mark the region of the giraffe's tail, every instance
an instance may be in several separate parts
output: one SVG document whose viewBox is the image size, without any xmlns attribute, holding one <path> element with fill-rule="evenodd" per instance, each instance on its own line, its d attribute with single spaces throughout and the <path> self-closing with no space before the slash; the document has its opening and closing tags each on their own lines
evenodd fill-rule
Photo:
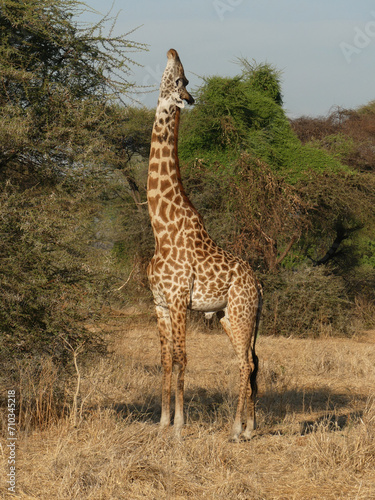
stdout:
<svg viewBox="0 0 375 500">
<path fill-rule="evenodd" d="M 262 309 L 263 303 L 263 289 L 261 284 L 260 284 L 256 279 L 255 284 L 257 290 L 258 298 L 258 303 L 256 315 L 254 332 L 253 341 L 252 351 L 255 353 L 255 346 L 256 340 L 258 333 L 261 316 Z"/>
<path fill-rule="evenodd" d="M 256 355 L 254 350 L 252 350 L 252 357 L 254 368 L 250 375 L 250 380 L 251 394 L 253 399 L 255 399 L 257 395 L 258 386 L 257 383 L 258 363 L 258 356 Z"/>
<path fill-rule="evenodd" d="M 263 302 L 263 291 L 262 287 L 260 283 L 256 281 L 256 285 L 258 296 L 258 304 L 255 322 L 254 334 L 253 339 L 253 344 L 251 350 L 251 354 L 254 367 L 250 375 L 250 384 L 253 398 L 255 398 L 257 393 L 257 377 L 259 362 L 258 357 L 255 352 L 255 348 L 256 340 L 258 333 L 259 325 L 260 321 Z"/>
</svg>

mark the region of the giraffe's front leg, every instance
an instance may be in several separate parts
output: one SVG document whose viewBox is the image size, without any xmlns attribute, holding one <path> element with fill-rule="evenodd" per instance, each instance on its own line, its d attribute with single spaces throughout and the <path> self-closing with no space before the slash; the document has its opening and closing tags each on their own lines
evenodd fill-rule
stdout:
<svg viewBox="0 0 375 500">
<path fill-rule="evenodd" d="M 187 361 L 186 356 L 186 304 L 183 302 L 170 309 L 173 338 L 173 364 L 176 368 L 177 373 L 176 386 L 175 411 L 174 422 L 175 432 L 176 436 L 180 437 L 182 428 L 184 424 L 184 415 L 183 411 L 184 395 L 184 379 L 185 369 Z"/>
<path fill-rule="evenodd" d="M 160 306 L 156 306 L 156 310 L 161 346 L 161 362 L 163 370 L 162 383 L 162 394 L 161 417 L 160 423 L 161 427 L 167 427 L 170 423 L 170 411 L 171 389 L 171 384 L 173 361 L 173 351 L 172 332 L 169 311 L 167 307 Z"/>
</svg>

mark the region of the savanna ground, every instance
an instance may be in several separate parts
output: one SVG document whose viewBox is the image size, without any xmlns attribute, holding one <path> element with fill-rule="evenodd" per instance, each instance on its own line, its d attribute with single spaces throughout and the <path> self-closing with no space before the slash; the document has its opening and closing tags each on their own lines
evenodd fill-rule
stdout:
<svg viewBox="0 0 375 500">
<path fill-rule="evenodd" d="M 109 318 L 107 326 L 113 354 L 99 363 L 82 371 L 81 396 L 76 426 L 68 419 L 59 419 L 49 426 L 19 431 L 17 445 L 17 493 L 11 498 L 30 499 L 185 499 L 375 499 L 375 331 L 365 332 L 351 338 L 303 339 L 259 336 L 257 350 L 260 360 L 258 418 L 258 431 L 250 442 L 230 443 L 228 437 L 236 405 L 238 374 L 237 362 L 228 339 L 219 327 L 208 328 L 194 318 L 190 320 L 187 342 L 188 359 L 185 406 L 187 424 L 180 443 L 173 437 L 173 427 L 164 433 L 159 430 L 161 379 L 159 343 L 155 319 L 148 311 L 129 310 Z M 7 469 L 6 441 L 2 439 L 2 478 L 6 477 Z M 47 364 L 41 381 L 54 376 Z M 9 498 L 4 488 L 1 498 Z"/>
</svg>

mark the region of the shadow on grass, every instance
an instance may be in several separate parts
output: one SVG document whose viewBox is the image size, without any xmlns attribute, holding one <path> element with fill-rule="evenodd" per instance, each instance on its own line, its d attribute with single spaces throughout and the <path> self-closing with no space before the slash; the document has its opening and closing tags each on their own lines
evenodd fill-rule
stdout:
<svg viewBox="0 0 375 500">
<path fill-rule="evenodd" d="M 355 411 L 340 415 L 329 413 L 321 416 L 314 420 L 309 420 L 301 422 L 300 427 L 300 431 L 301 435 L 306 435 L 316 431 L 322 427 L 330 431 L 341 431 L 345 428 L 358 421 L 363 415 L 363 411 Z"/>
<path fill-rule="evenodd" d="M 360 394 L 353 395 L 332 391 L 328 388 L 319 388 L 316 390 L 306 390 L 292 389 L 283 391 L 279 390 L 273 391 L 268 391 L 260 395 L 259 400 L 259 407 L 266 413 L 274 414 L 279 418 L 284 418 L 287 413 L 301 413 L 339 410 L 348 406 L 354 400 L 366 400 L 368 397 Z"/>
<path fill-rule="evenodd" d="M 204 389 L 193 390 L 185 390 L 184 405 L 185 420 L 190 422 L 203 421 L 210 423 L 216 422 L 224 413 L 226 418 L 230 413 L 235 411 L 235 397 L 231 399 L 225 391 L 213 393 Z M 161 395 L 157 395 L 146 400 L 128 403 L 114 403 L 111 407 L 117 414 L 119 418 L 127 419 L 129 418 L 134 421 L 156 423 L 160 422 L 161 412 Z M 171 403 L 171 422 L 173 425 L 174 404 L 175 398 L 172 392 Z"/>
<path fill-rule="evenodd" d="M 354 399 L 365 404 L 367 396 L 357 394 L 355 398 L 351 395 L 335 392 L 321 388 L 316 391 L 299 390 L 295 389 L 284 391 L 267 392 L 259 396 L 257 406 L 258 412 L 264 414 L 268 429 L 282 423 L 288 414 L 296 415 L 298 420 L 298 414 L 303 415 L 314 413 L 320 415 L 315 418 L 300 422 L 300 434 L 304 435 L 315 431 L 319 426 L 323 425 L 331 431 L 341 430 L 361 417 L 362 411 L 347 412 Z M 227 422 L 234 418 L 238 398 L 224 390 L 220 392 L 214 392 L 201 388 L 185 391 L 185 402 L 184 406 L 185 420 L 191 423 L 196 422 L 203 422 L 208 425 L 220 422 Z M 158 423 L 161 415 L 161 397 L 157 395 L 143 401 L 139 401 L 127 404 L 121 403 L 115 403 L 112 407 L 120 418 L 129 419 L 141 422 Z M 173 425 L 174 399 L 172 395 L 171 408 L 171 421 Z M 269 433 L 281 433 L 273 431 Z"/>
<path fill-rule="evenodd" d="M 315 431 L 323 425 L 328 431 L 335 431 L 342 430 L 350 424 L 357 421 L 364 412 L 360 410 L 356 411 L 348 411 L 352 406 L 354 401 L 365 406 L 368 396 L 359 394 L 348 394 L 332 391 L 328 388 L 320 388 L 315 391 L 294 389 L 283 391 L 267 392 L 259 398 L 258 409 L 266 415 L 267 424 L 273 426 L 282 423 L 288 415 L 295 415 L 298 421 L 298 415 L 315 414 L 316 417 L 306 420 L 300 421 L 300 432 L 302 436 Z M 275 433 L 280 434 L 280 430 Z"/>
<path fill-rule="evenodd" d="M 159 398 L 155 398 L 147 399 L 147 402 L 128 403 L 114 403 L 111 407 L 116 413 L 119 418 L 127 419 L 131 419 L 133 421 L 154 423 L 158 423 L 160 421 L 161 411 L 161 406 Z"/>
</svg>

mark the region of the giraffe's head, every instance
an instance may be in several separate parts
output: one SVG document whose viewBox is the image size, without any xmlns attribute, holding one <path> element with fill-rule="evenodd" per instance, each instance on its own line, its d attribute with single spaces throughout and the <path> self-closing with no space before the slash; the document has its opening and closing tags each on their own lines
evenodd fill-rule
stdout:
<svg viewBox="0 0 375 500">
<path fill-rule="evenodd" d="M 175 104 L 180 108 L 184 107 L 184 100 L 189 104 L 193 104 L 195 99 L 187 92 L 186 87 L 189 82 L 185 76 L 183 67 L 176 50 L 170 49 L 167 54 L 168 62 L 162 78 L 160 89 L 160 98 Z"/>
</svg>

